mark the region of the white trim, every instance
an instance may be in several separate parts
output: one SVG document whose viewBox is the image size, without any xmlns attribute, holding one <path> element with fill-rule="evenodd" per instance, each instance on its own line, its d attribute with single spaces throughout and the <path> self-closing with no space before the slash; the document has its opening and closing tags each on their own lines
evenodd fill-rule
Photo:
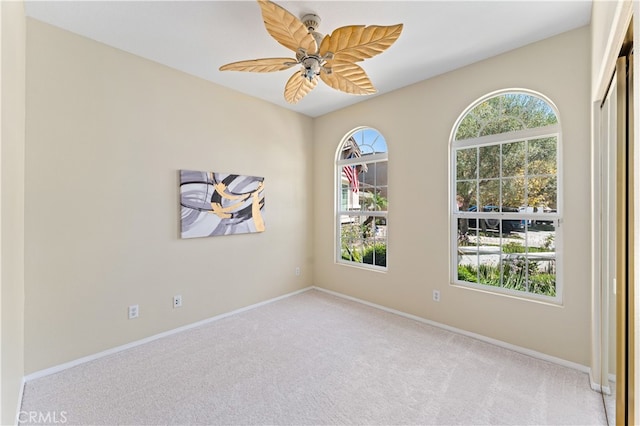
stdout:
<svg viewBox="0 0 640 426">
<path fill-rule="evenodd" d="M 355 165 L 374 163 L 388 161 L 388 154 L 386 151 L 385 153 L 367 154 L 357 157 L 345 159 L 341 159 L 336 162 L 336 166 Z"/>
<path fill-rule="evenodd" d="M 480 218 L 511 220 L 526 220 L 549 221 L 557 221 L 561 219 L 561 216 L 557 213 L 552 212 L 550 213 L 536 213 L 514 212 L 499 212 L 501 211 L 493 212 L 460 211 L 456 211 L 452 214 L 460 218 L 473 218 L 471 219 Z M 554 226 L 558 227 L 557 222 Z"/>
<path fill-rule="evenodd" d="M 388 220 L 388 211 L 348 210 L 343 210 L 342 198 L 343 166 L 350 165 L 371 164 L 381 162 L 388 162 L 388 146 L 384 137 L 380 131 L 373 127 L 369 126 L 360 126 L 347 133 L 338 145 L 334 158 L 335 159 L 334 166 L 334 264 L 354 267 L 381 272 L 386 272 L 389 268 L 388 258 L 385 266 L 371 265 L 342 259 L 342 237 L 341 216 L 371 216 L 384 218 Z M 341 159 L 342 149 L 346 141 L 351 137 L 362 131 L 370 130 L 376 132 L 378 136 L 383 138 L 387 151 L 379 153 L 367 154 L 355 158 Z M 388 233 L 385 239 L 385 243 L 388 249 Z M 379 187 L 374 185 L 376 189 Z"/>
<path fill-rule="evenodd" d="M 213 317 L 173 329 L 132 342 L 103 351 L 52 367 L 32 373 L 24 377 L 23 381 L 26 382 L 44 377 L 88 362 L 132 348 L 175 334 L 219 320 L 231 316 L 263 306 L 310 290 L 314 287 L 307 287 L 296 291 L 228 312 L 217 315 Z"/>
<path fill-rule="evenodd" d="M 611 387 L 609 386 L 603 386 L 595 381 L 592 374 L 592 372 L 590 369 L 589 374 L 589 378 L 590 386 L 592 390 L 603 394 L 606 395 L 610 395 L 612 394 Z"/>
<path fill-rule="evenodd" d="M 589 373 L 589 377 L 591 389 L 597 392 L 600 392 L 606 395 L 612 395 L 612 387 L 615 389 L 615 387 L 610 384 L 615 384 L 616 380 L 615 374 L 608 374 L 608 381 L 609 385 L 605 386 L 597 383 L 594 379 L 592 375 L 593 369 Z"/>
<path fill-rule="evenodd" d="M 559 136 L 560 132 L 559 123 L 551 125 L 495 134 L 466 139 L 456 140 L 452 142 L 454 148 L 461 148 L 492 145 L 497 144 L 504 144 L 508 143 L 534 139 L 541 139 L 555 136 Z M 554 111 L 556 117 L 559 115 Z"/>
<path fill-rule="evenodd" d="M 379 210 L 378 211 L 364 210 L 349 210 L 347 211 L 341 210 L 339 211 L 338 212 L 338 216 L 368 216 L 383 217 L 387 217 L 387 211 L 383 211 Z"/>
<path fill-rule="evenodd" d="M 515 345 L 478 334 L 453 327 L 400 311 L 320 287 L 311 286 L 296 291 L 219 315 L 145 338 L 72 361 L 32 373 L 24 377 L 21 384 L 17 414 L 21 408 L 25 384 L 30 381 L 54 374 L 79 365 L 138 346 L 165 337 L 203 325 L 290 297 L 311 290 L 316 290 L 394 314 L 458 334 L 479 340 L 509 350 L 589 374 L 591 388 L 597 390 L 601 388 L 593 382 L 590 368 L 586 366 Z"/>
<path fill-rule="evenodd" d="M 554 102 L 544 95 L 538 92 L 526 89 L 503 89 L 483 96 L 468 106 L 458 118 L 451 132 L 449 144 L 449 182 L 448 186 L 450 201 L 449 206 L 450 244 L 449 267 L 451 283 L 462 286 L 475 287 L 472 283 L 458 280 L 458 239 L 457 224 L 459 218 L 485 218 L 525 220 L 553 220 L 555 228 L 556 266 L 556 296 L 544 296 L 542 300 L 549 300 L 553 303 L 563 306 L 563 232 L 561 226 L 563 214 L 563 150 L 560 112 Z M 514 141 L 523 141 L 527 143 L 545 137 L 556 137 L 556 212 L 551 214 L 544 213 L 539 216 L 523 212 L 462 212 L 457 210 L 456 199 L 457 195 L 456 154 L 458 150 L 494 145 L 501 146 Z M 557 120 L 556 124 L 460 140 L 455 139 L 459 126 L 467 115 L 484 102 L 493 98 L 513 93 L 523 94 L 544 101 L 552 110 Z M 513 290 L 503 291 L 498 287 L 477 284 L 484 289 L 497 294 L 502 293 L 511 295 Z M 526 300 L 539 300 L 538 296 L 526 291 L 513 291 Z M 501 171 L 499 178 L 491 179 L 502 183 L 504 178 Z M 469 179 L 478 185 L 481 180 L 478 174 L 475 179 Z M 537 176 L 526 174 L 524 178 Z M 500 185 L 500 194 L 502 197 L 502 185 Z M 484 204 L 478 201 L 478 208 Z M 502 170 L 502 159 L 500 159 L 500 167 Z M 480 187 L 476 187 L 477 195 Z"/>
<path fill-rule="evenodd" d="M 531 357 L 573 369 L 591 375 L 591 369 L 587 366 L 569 361 L 536 351 L 525 348 L 502 341 L 478 334 L 453 327 L 387 307 L 323 288 L 312 286 L 313 289 L 345 299 L 359 303 L 391 313 L 442 329 L 478 340 Z"/>
<path fill-rule="evenodd" d="M 609 369 L 608 363 L 603 362 L 603 351 L 608 351 L 608 339 L 605 347 L 603 332 L 608 336 L 609 332 L 603 326 L 604 319 L 603 314 L 603 290 L 609 284 L 603 283 L 602 274 L 606 266 L 608 254 L 604 249 L 603 244 L 605 232 L 604 228 L 606 223 L 603 219 L 603 208 L 608 196 L 603 190 L 603 184 L 609 181 L 610 176 L 603 176 L 602 154 L 608 149 L 609 141 L 605 144 L 602 132 L 602 109 L 601 100 L 594 103 L 593 136 L 592 155 L 592 176 L 591 197 L 593 201 L 591 218 L 592 226 L 591 235 L 592 265 L 593 297 L 592 322 L 594 330 L 593 345 L 594 359 L 591 364 L 595 370 L 599 371 L 600 385 L 605 382 L 602 372 Z M 612 178 L 616 180 L 615 171 Z M 615 357 L 615 353 L 607 355 Z"/>
<path fill-rule="evenodd" d="M 361 263 L 342 259 L 337 259 L 336 262 L 337 265 L 342 265 L 350 267 L 358 268 L 364 270 L 384 273 L 388 272 L 388 265 L 385 267 L 377 265 L 365 263 Z"/>
<path fill-rule="evenodd" d="M 478 291 L 493 295 L 504 296 L 517 299 L 528 302 L 536 302 L 545 304 L 549 306 L 558 307 L 563 307 L 563 301 L 557 296 L 551 296 L 501 287 L 490 286 L 486 284 L 463 281 L 456 278 L 452 281 L 451 285 L 466 290 Z M 557 251 L 556 253 L 556 264 L 557 262 Z"/>
<path fill-rule="evenodd" d="M 603 53 L 600 69 L 596 70 L 597 74 L 596 80 L 597 86 L 593 94 L 595 99 L 604 99 L 608 89 L 609 79 L 615 70 L 618 55 L 628 28 L 634 13 L 634 6 L 638 2 L 625 0 L 618 2 L 611 24 L 605 49 Z"/>
</svg>

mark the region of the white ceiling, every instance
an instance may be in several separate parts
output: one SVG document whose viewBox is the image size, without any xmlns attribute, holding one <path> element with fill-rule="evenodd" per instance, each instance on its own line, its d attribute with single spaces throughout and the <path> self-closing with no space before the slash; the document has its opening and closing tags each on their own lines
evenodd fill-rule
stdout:
<svg viewBox="0 0 640 426">
<path fill-rule="evenodd" d="M 537 0 L 413 1 L 381 0 L 275 1 L 298 17 L 308 13 L 316 13 L 322 20 L 317 32 L 328 34 L 338 27 L 349 25 L 388 25 L 403 23 L 405 28 L 399 39 L 385 52 L 361 63 L 379 93 L 371 96 L 357 96 L 345 94 L 332 89 L 321 83 L 296 105 L 288 105 L 283 98 L 284 85 L 295 69 L 265 74 L 226 71 L 221 73 L 218 68 L 225 63 L 265 57 L 294 57 L 293 53 L 275 41 L 267 32 L 263 24 L 259 5 L 254 1 L 245 0 L 227 1 L 38 1 L 26 0 L 26 15 L 106 44 L 312 117 L 316 117 L 355 103 L 554 35 L 589 24 L 591 13 L 591 0 Z"/>
</svg>

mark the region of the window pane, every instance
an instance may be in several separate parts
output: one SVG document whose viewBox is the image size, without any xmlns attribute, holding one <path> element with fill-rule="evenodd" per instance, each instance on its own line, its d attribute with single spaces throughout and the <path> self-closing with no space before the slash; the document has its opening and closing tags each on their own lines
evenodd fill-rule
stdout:
<svg viewBox="0 0 640 426">
<path fill-rule="evenodd" d="M 369 164 L 360 164 L 355 166 L 356 174 L 358 182 L 357 187 L 358 191 L 366 191 L 367 189 L 371 189 L 372 185 L 368 182 L 373 180 L 374 173 L 369 172 Z"/>
<path fill-rule="evenodd" d="M 557 175 L 556 141 L 556 137 L 529 141 L 528 146 L 528 175 Z"/>
<path fill-rule="evenodd" d="M 486 218 L 480 219 L 481 229 L 484 229 L 486 231 L 491 231 L 500 232 L 500 226 L 501 222 L 499 218 L 495 217 L 496 218 Z M 484 206 L 482 211 L 487 212 L 498 212 L 499 208 L 496 206 Z"/>
<path fill-rule="evenodd" d="M 380 133 L 373 129 L 363 129 L 355 133 L 353 136 L 363 156 L 379 153 L 383 153 L 387 152 L 387 147 L 385 139 Z"/>
<path fill-rule="evenodd" d="M 479 242 L 478 251 L 478 271 L 479 283 L 499 287 L 501 286 L 501 276 L 500 269 L 501 259 L 500 252 L 499 237 L 482 237 Z"/>
<path fill-rule="evenodd" d="M 361 173 L 359 175 L 360 180 L 358 197 L 359 197 L 360 208 L 363 210 L 375 210 L 374 197 L 376 190 L 375 184 L 376 184 L 376 163 L 368 163 L 360 166 Z"/>
<path fill-rule="evenodd" d="M 552 296 L 556 296 L 556 262 L 555 243 L 556 233 L 554 224 L 548 224 L 546 230 L 539 230 L 529 229 L 527 233 L 528 249 L 528 254 L 527 258 L 528 266 L 528 291 L 532 293 Z"/>
<path fill-rule="evenodd" d="M 502 252 L 502 285 L 504 288 L 521 291 L 527 291 L 527 276 L 526 267 L 527 263 L 526 254 L 526 240 L 521 238 L 508 238 L 503 241 Z"/>
<path fill-rule="evenodd" d="M 478 205 L 481 207 L 479 211 L 488 206 L 500 206 L 500 181 L 496 179 L 494 180 L 481 180 L 479 186 Z"/>
<path fill-rule="evenodd" d="M 341 223 L 341 258 L 345 260 L 372 265 L 381 266 L 386 266 L 386 239 L 387 219 L 384 217 L 379 217 L 360 215 L 342 215 L 340 219 Z"/>
<path fill-rule="evenodd" d="M 476 118 L 474 114 L 469 113 L 460 123 L 456 132 L 455 140 L 461 140 L 473 138 L 478 137 L 481 127 L 480 121 Z"/>
<path fill-rule="evenodd" d="M 362 262 L 363 246 L 363 241 L 364 237 L 361 225 L 361 217 L 359 216 L 341 215 L 340 218 L 341 255 L 341 259 L 360 263 Z"/>
<path fill-rule="evenodd" d="M 525 197 L 524 178 L 511 178 L 502 180 L 502 212 L 517 212 L 520 206 L 525 206 Z"/>
<path fill-rule="evenodd" d="M 557 179 L 554 177 L 534 177 L 528 179 L 527 186 L 528 184 L 528 205 L 536 206 L 540 209 L 545 209 L 557 210 Z"/>
<path fill-rule="evenodd" d="M 511 117 L 504 117 L 495 119 L 488 123 L 480 132 L 479 136 L 494 135 L 523 129 L 524 125 L 519 119 Z"/>
<path fill-rule="evenodd" d="M 458 280 L 470 282 L 478 282 L 478 233 L 477 229 L 470 229 L 469 219 L 458 219 L 458 233 L 457 248 L 458 268 Z"/>
<path fill-rule="evenodd" d="M 363 255 L 363 263 L 371 265 L 386 267 L 386 240 L 383 240 L 375 238 L 369 238 L 365 240 Z"/>
<path fill-rule="evenodd" d="M 362 210 L 373 211 L 386 211 L 388 204 L 387 199 L 381 195 L 381 191 L 375 188 L 369 188 L 365 191 L 360 191 L 360 201 Z"/>
<path fill-rule="evenodd" d="M 455 140 L 460 140 L 474 138 L 480 136 L 491 135 L 545 126 L 557 123 L 557 118 L 554 111 L 547 102 L 540 98 L 526 93 L 506 93 L 488 99 L 474 107 L 461 121 L 456 132 Z"/>
<path fill-rule="evenodd" d="M 348 188 L 352 192 L 357 192 L 359 187 L 359 175 L 358 170 L 359 166 L 351 165 L 343 166 L 341 172 L 341 186 Z M 350 205 L 351 208 L 355 205 Z"/>
<path fill-rule="evenodd" d="M 344 182 L 342 182 L 341 187 L 341 200 L 340 207 L 341 211 L 345 211 L 348 209 L 349 195 L 349 189 L 347 184 L 346 186 Z"/>
<path fill-rule="evenodd" d="M 528 128 L 542 127 L 557 123 L 557 118 L 554 111 L 546 101 L 538 97 L 526 94 L 506 94 L 505 98 L 507 109 L 511 111 L 510 115 L 520 117 L 527 129 Z"/>
<path fill-rule="evenodd" d="M 502 177 L 509 177 L 524 176 L 525 166 L 525 141 L 515 142 L 502 145 Z"/>
<path fill-rule="evenodd" d="M 457 178 L 458 180 L 473 179 L 477 179 L 477 148 L 472 148 L 470 149 L 464 149 L 456 151 L 456 164 Z"/>
<path fill-rule="evenodd" d="M 376 172 L 375 168 L 376 164 L 374 163 L 368 163 L 366 164 L 362 164 L 357 167 L 358 171 L 358 175 L 360 184 L 360 190 L 370 190 L 375 187 L 375 178 Z"/>
<path fill-rule="evenodd" d="M 505 239 L 502 248 L 503 257 L 502 264 L 502 274 L 503 284 L 505 288 L 550 296 L 556 296 L 556 265 L 555 242 L 555 230 L 545 231 L 532 229 L 528 226 L 525 239 L 511 238 Z"/>
<path fill-rule="evenodd" d="M 353 181 L 355 174 L 351 173 L 355 169 L 349 166 L 344 166 L 341 175 L 341 182 L 340 186 L 341 190 L 341 207 L 343 211 L 347 211 L 360 210 L 359 193 L 357 181 Z"/>
<path fill-rule="evenodd" d="M 376 203 L 377 207 L 377 210 L 384 211 L 388 210 L 388 161 L 376 163 L 376 185 L 377 195 L 379 198 Z"/>
<path fill-rule="evenodd" d="M 479 148 L 479 178 L 496 178 L 500 177 L 500 145 L 494 145 L 492 146 L 484 146 Z"/>
<path fill-rule="evenodd" d="M 361 165 L 359 175 L 360 179 L 359 186 L 359 202 L 361 210 L 380 211 L 386 211 L 388 207 L 387 198 L 386 199 L 387 189 L 386 181 L 387 179 L 386 173 L 387 169 L 386 162 L 380 162 L 378 163 L 369 163 Z"/>
<path fill-rule="evenodd" d="M 460 204 L 462 205 L 457 206 L 459 211 L 467 211 L 473 206 L 477 206 L 477 202 L 476 191 L 477 183 L 476 179 L 471 181 L 460 181 L 456 183 L 456 192 L 460 199 Z"/>
<path fill-rule="evenodd" d="M 342 146 L 340 157 L 342 159 L 347 159 L 361 157 L 362 154 L 360 148 L 356 142 L 353 136 L 345 141 Z"/>
<path fill-rule="evenodd" d="M 380 153 L 387 153 L 387 146 L 384 137 L 374 129 L 366 128 L 368 129 L 363 129 L 356 132 L 345 142 L 344 148 L 348 148 L 349 144 L 355 145 L 350 148 L 352 153 L 358 156 L 367 157 L 365 156 Z M 350 158 L 347 154 L 347 156 L 343 155 L 342 158 Z"/>
</svg>

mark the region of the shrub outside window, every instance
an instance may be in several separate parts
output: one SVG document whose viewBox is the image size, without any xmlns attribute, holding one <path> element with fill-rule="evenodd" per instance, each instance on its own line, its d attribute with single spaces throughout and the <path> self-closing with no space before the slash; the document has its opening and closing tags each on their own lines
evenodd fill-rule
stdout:
<svg viewBox="0 0 640 426">
<path fill-rule="evenodd" d="M 461 285 L 561 303 L 561 288 L 558 271 L 561 241 L 560 222 L 561 224 L 559 158 L 561 134 L 556 112 L 550 103 L 539 95 L 524 91 L 511 91 L 491 95 L 473 105 L 459 120 L 452 141 L 452 191 L 451 256 L 453 282 Z"/>
<path fill-rule="evenodd" d="M 371 128 L 359 128 L 347 135 L 339 146 L 336 157 L 337 191 L 337 203 L 336 228 L 337 236 L 336 259 L 338 263 L 365 267 L 380 270 L 387 270 L 387 168 L 388 156 L 386 140 L 379 132 Z"/>
</svg>

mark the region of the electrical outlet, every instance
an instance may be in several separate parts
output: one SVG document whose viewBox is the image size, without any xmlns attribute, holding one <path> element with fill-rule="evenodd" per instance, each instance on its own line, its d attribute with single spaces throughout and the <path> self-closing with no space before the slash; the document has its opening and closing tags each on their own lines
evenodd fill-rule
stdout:
<svg viewBox="0 0 640 426">
<path fill-rule="evenodd" d="M 128 317 L 129 319 L 133 319 L 138 318 L 139 314 L 139 305 L 135 304 L 137 305 L 132 305 L 128 307 Z"/>
<path fill-rule="evenodd" d="M 300 267 L 296 267 L 295 270 L 295 275 L 298 276 L 300 275 L 301 271 Z"/>
<path fill-rule="evenodd" d="M 182 297 L 181 295 L 177 295 L 173 297 L 173 306 L 174 308 L 178 308 L 182 306 Z"/>
<path fill-rule="evenodd" d="M 433 301 L 438 302 L 440 301 L 440 294 L 439 290 L 433 290 Z"/>
</svg>

